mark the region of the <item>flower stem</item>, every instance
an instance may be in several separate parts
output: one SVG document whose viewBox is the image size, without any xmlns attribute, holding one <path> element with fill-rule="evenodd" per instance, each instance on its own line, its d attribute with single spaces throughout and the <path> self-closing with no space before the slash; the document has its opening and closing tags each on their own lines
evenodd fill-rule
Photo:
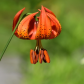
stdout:
<svg viewBox="0 0 84 84">
<path fill-rule="evenodd" d="M 16 30 L 20 22 L 23 17 L 24 16 L 21 16 L 16 25 L 12 33 L 12 34 L 7 43 L 1 54 L 0 58 L 0 62 L 2 58 L 9 44 L 13 37 L 14 33 Z"/>
</svg>

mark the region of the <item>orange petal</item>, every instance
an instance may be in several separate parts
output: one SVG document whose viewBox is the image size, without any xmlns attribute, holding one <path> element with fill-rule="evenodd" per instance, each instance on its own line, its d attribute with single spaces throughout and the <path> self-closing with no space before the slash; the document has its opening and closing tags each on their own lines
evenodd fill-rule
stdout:
<svg viewBox="0 0 84 84">
<path fill-rule="evenodd" d="M 34 24 L 34 28 L 33 29 L 29 34 L 30 37 L 28 37 L 32 40 L 35 39 L 36 31 L 37 31 L 38 21 L 35 21 Z M 31 23 L 31 25 L 32 25 L 32 24 Z"/>
<path fill-rule="evenodd" d="M 13 22 L 13 27 L 12 29 L 13 31 L 18 21 L 20 16 L 24 10 L 26 8 L 21 9 L 15 16 Z M 18 36 L 17 34 L 17 30 L 16 28 L 15 35 Z"/>
<path fill-rule="evenodd" d="M 42 5 L 42 10 L 39 18 L 39 22 L 36 34 L 36 38 L 43 39 L 44 38 L 44 34 L 45 22 L 45 18 L 46 16 L 45 11 Z"/>
<path fill-rule="evenodd" d="M 45 58 L 47 63 L 50 63 L 50 59 L 48 54 L 46 50 L 44 50 L 44 52 Z"/>
<path fill-rule="evenodd" d="M 50 10 L 48 8 L 44 7 L 45 11 L 55 16 L 56 17 L 54 13 Z"/>
<path fill-rule="evenodd" d="M 51 32 L 52 30 L 50 21 L 48 17 L 46 17 L 46 23 L 45 21 L 46 27 L 44 30 L 45 30 L 45 39 L 49 39 L 49 38 L 51 34 Z"/>
<path fill-rule="evenodd" d="M 38 26 L 36 34 L 36 39 L 45 39 L 49 38 L 51 34 L 51 29 L 52 31 L 50 21 L 47 15 L 46 14 L 46 13 L 43 6 L 42 7 L 41 14 L 40 14 Z"/>
<path fill-rule="evenodd" d="M 34 28 L 34 22 L 35 22 L 35 18 L 34 17 L 39 12 L 33 13 L 25 17 L 20 23 L 18 27 L 18 31 L 17 32 L 18 32 L 18 36 L 19 36 L 19 38 L 21 38 L 21 39 L 31 39 L 31 38 L 29 38 L 30 33 L 33 34 L 33 32 L 32 32 Z M 32 32 L 32 33 L 31 33 Z"/>
<path fill-rule="evenodd" d="M 60 34 L 61 30 L 61 26 L 59 22 L 56 17 L 51 14 L 47 13 L 47 15 L 50 19 L 51 21 L 52 31 L 51 35 L 49 39 L 55 38 L 56 37 Z"/>
</svg>

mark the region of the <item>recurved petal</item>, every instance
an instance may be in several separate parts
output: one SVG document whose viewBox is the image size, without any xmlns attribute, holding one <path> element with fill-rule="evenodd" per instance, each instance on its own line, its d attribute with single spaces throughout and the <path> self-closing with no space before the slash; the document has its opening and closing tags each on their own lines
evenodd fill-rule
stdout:
<svg viewBox="0 0 84 84">
<path fill-rule="evenodd" d="M 18 27 L 18 32 L 17 30 L 19 38 L 24 39 L 32 39 L 30 37 L 33 33 L 34 26 L 35 18 L 34 17 L 38 12 L 34 13 L 33 13 L 25 17 L 20 23 Z"/>
<path fill-rule="evenodd" d="M 51 29 L 52 31 L 51 26 L 50 20 L 46 14 L 46 13 L 43 6 L 42 5 L 41 13 L 40 14 L 38 26 L 36 34 L 36 39 L 48 39 L 49 38 L 51 34 Z"/>
<path fill-rule="evenodd" d="M 61 26 L 57 18 L 51 14 L 49 13 L 47 13 L 47 15 L 51 21 L 51 25 L 52 29 L 51 35 L 49 39 L 52 39 L 56 37 L 60 34 L 61 30 Z"/>
<path fill-rule="evenodd" d="M 43 39 L 45 37 L 44 34 L 45 22 L 45 18 L 46 16 L 45 11 L 42 5 L 42 9 L 40 14 L 38 26 L 36 34 L 36 40 L 38 38 L 39 39 Z"/>
<path fill-rule="evenodd" d="M 56 17 L 54 13 L 50 10 L 48 8 L 44 7 L 45 11 L 55 16 Z"/>
<path fill-rule="evenodd" d="M 13 31 L 18 21 L 20 16 L 24 10 L 26 8 L 24 8 L 20 10 L 15 16 L 13 20 L 13 27 L 12 29 Z M 17 37 L 17 30 L 16 28 L 15 34 Z"/>
</svg>

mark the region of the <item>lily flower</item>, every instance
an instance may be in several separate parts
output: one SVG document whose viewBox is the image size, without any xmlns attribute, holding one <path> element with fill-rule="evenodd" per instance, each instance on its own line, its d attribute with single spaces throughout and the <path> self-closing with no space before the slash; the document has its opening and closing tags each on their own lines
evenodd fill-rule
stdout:
<svg viewBox="0 0 84 84">
<path fill-rule="evenodd" d="M 46 49 L 44 49 L 41 43 L 41 40 L 44 39 L 51 39 L 55 38 L 60 34 L 61 30 L 61 26 L 58 20 L 53 12 L 45 7 L 42 6 L 41 9 L 42 10 L 38 9 L 40 11 L 40 16 L 38 18 L 37 16 L 38 22 L 36 19 L 36 14 L 39 13 L 39 12 L 36 12 L 26 16 L 22 19 L 16 30 L 14 34 L 19 38 L 21 39 L 32 40 L 36 40 L 36 46 L 34 50 L 31 49 L 30 52 L 30 61 L 32 64 L 36 64 L 38 61 L 39 58 L 39 62 L 42 63 L 43 60 L 45 63 L 50 63 L 50 58 Z M 24 8 L 18 12 L 15 16 L 13 22 L 13 29 L 12 29 L 13 31 L 18 21 L 20 16 L 24 10 L 26 8 Z"/>
</svg>

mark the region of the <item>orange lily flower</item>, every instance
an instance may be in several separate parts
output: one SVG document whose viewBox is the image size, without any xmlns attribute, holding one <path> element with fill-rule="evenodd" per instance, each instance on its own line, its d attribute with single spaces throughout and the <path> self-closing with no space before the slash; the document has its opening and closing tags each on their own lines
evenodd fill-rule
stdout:
<svg viewBox="0 0 84 84">
<path fill-rule="evenodd" d="M 33 13 L 29 15 L 24 17 L 21 21 L 16 30 L 14 34 L 19 38 L 22 39 L 32 40 L 36 40 L 37 42 L 36 41 L 36 46 L 34 50 L 31 49 L 30 52 L 30 61 L 32 64 L 36 64 L 38 61 L 39 58 L 39 62 L 42 63 L 42 61 L 49 63 L 50 63 L 50 59 L 46 49 L 43 48 L 41 43 L 41 39 L 52 39 L 56 37 L 60 34 L 61 30 L 61 26 L 54 13 L 45 7 L 42 6 L 41 10 L 39 9 L 38 9 L 40 12 L 40 15 L 41 16 L 37 17 L 38 21 L 35 20 L 36 14 L 39 13 L 39 12 Z M 15 16 L 13 22 L 13 29 L 12 29 L 13 31 L 18 21 L 20 16 L 24 10 L 26 8 L 24 8 L 18 12 Z"/>
</svg>

